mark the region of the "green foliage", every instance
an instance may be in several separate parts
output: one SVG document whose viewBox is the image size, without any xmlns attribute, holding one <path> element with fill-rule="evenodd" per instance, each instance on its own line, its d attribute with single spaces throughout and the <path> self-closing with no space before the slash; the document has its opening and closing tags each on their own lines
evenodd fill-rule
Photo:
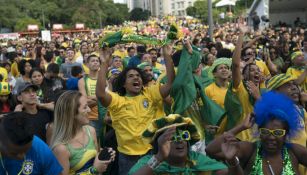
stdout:
<svg viewBox="0 0 307 175">
<path fill-rule="evenodd" d="M 26 24 L 30 23 L 33 24 L 39 24 L 43 29 L 49 25 L 47 24 L 54 24 L 59 23 L 69 27 L 74 27 L 75 23 L 85 23 L 86 27 L 93 28 L 98 28 L 105 25 L 111 24 L 120 24 L 129 19 L 129 14 L 127 6 L 123 4 L 115 4 L 110 0 L 0 0 L 0 27 L 7 27 L 12 29 L 16 31 L 22 31 L 26 30 Z M 43 26 L 43 22 L 45 22 L 45 26 Z"/>
<path fill-rule="evenodd" d="M 139 21 L 144 20 L 148 20 L 150 16 L 151 12 L 150 14 L 150 11 L 141 9 L 142 8 L 136 8 L 132 10 L 131 13 L 130 20 Z"/>
<path fill-rule="evenodd" d="M 30 23 L 31 24 L 35 24 L 39 26 L 40 29 L 41 25 L 40 22 L 32 18 L 26 17 L 24 18 L 22 18 L 18 19 L 16 25 L 14 27 L 15 30 L 20 31 L 24 31 Z"/>
</svg>

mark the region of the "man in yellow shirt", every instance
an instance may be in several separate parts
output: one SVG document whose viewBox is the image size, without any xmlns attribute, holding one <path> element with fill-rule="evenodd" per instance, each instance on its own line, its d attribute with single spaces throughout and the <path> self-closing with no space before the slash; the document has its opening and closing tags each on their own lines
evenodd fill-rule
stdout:
<svg viewBox="0 0 307 175">
<path fill-rule="evenodd" d="M 210 99 L 223 108 L 224 108 L 224 104 L 226 95 L 228 89 L 230 73 L 231 59 L 229 58 L 220 58 L 216 60 L 215 60 L 213 64 L 209 69 L 209 72 L 213 74 L 215 81 L 208 86 L 204 89 L 205 93 Z M 225 130 L 225 125 L 227 121 L 226 118 L 225 118 L 220 125 L 218 130 L 217 133 L 223 133 Z"/>
<path fill-rule="evenodd" d="M 98 103 L 96 96 L 96 86 L 99 68 L 100 66 L 100 61 L 98 56 L 94 55 L 90 55 L 87 59 L 87 67 L 88 65 L 90 71 L 88 75 L 86 75 L 78 81 L 78 88 L 81 94 L 87 97 L 88 106 L 91 108 L 91 112 L 89 113 L 88 117 L 90 121 L 90 125 L 94 127 L 96 131 L 97 137 L 100 138 L 100 136 L 102 125 L 102 118 L 105 116 L 100 116 L 99 113 L 98 111 L 99 107 Z"/>
<path fill-rule="evenodd" d="M 307 92 L 307 77 L 306 60 L 305 61 L 304 56 L 303 52 L 299 51 L 298 51 L 291 54 L 292 67 L 288 68 L 287 73 L 285 74 L 293 76 L 295 79 L 295 83 L 301 87 L 303 91 Z"/>
<path fill-rule="evenodd" d="M 150 144 L 144 141 L 141 136 L 144 131 L 156 116 L 157 104 L 164 98 L 168 96 L 175 76 L 173 64 L 171 56 L 172 51 L 171 46 L 167 45 L 163 47 L 164 57 L 166 61 L 167 83 L 163 85 L 158 84 L 154 86 L 147 87 L 143 87 L 143 83 L 144 79 L 141 72 L 138 68 L 132 67 L 126 69 L 118 76 L 118 80 L 113 89 L 118 93 L 106 92 L 106 76 L 108 67 L 108 63 L 111 58 L 112 51 L 109 47 L 106 50 L 102 51 L 100 56 L 102 63 L 98 76 L 96 91 L 97 98 L 102 104 L 104 106 L 108 108 L 112 121 L 112 125 L 115 131 L 118 143 L 119 159 L 119 175 L 127 174 L 131 167 L 137 162 L 140 157 L 148 152 L 152 148 Z"/>
<path fill-rule="evenodd" d="M 230 72 L 231 60 L 230 58 L 220 58 L 216 60 L 215 60 L 213 64 L 209 69 L 209 71 L 213 74 L 215 81 L 205 88 L 205 94 L 216 103 L 219 105 L 223 108 L 224 108 L 224 104 L 226 93 L 228 88 Z"/>
</svg>

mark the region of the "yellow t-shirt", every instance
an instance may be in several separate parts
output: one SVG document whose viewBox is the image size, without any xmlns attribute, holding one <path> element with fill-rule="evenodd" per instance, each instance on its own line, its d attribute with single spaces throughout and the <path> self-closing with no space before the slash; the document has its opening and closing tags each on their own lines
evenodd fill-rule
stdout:
<svg viewBox="0 0 307 175">
<path fill-rule="evenodd" d="M 288 67 L 286 74 L 289 75 L 293 76 L 295 79 L 299 78 L 299 77 L 304 71 L 305 70 L 301 70 L 290 67 L 289 69 Z M 307 90 L 307 76 L 300 86 L 306 93 Z"/>
<path fill-rule="evenodd" d="M 77 58 L 81 56 L 81 52 L 79 51 L 77 52 L 76 53 L 73 60 L 76 61 Z"/>
<path fill-rule="evenodd" d="M 84 74 L 87 74 L 88 76 L 89 72 L 89 69 L 86 64 L 83 63 L 82 66 L 82 68 L 84 72 Z"/>
<path fill-rule="evenodd" d="M 14 77 L 18 77 L 20 74 L 18 69 L 18 65 L 15 61 L 11 66 L 11 73 Z"/>
<path fill-rule="evenodd" d="M 8 73 L 6 69 L 2 67 L 0 67 L 0 74 L 1 74 L 3 78 L 2 82 L 7 82 L 8 80 L 7 81 L 8 75 Z"/>
<path fill-rule="evenodd" d="M 256 64 L 259 68 L 261 73 L 264 77 L 266 77 L 270 76 L 270 72 L 266 64 L 265 63 L 265 62 L 257 60 L 256 59 Z M 264 82 L 260 84 L 260 88 L 265 88 L 265 84 Z"/>
<path fill-rule="evenodd" d="M 112 92 L 108 92 L 112 97 L 111 103 L 108 107 L 112 121 L 112 126 L 114 129 L 117 137 L 118 147 L 118 151 L 124 154 L 131 155 L 142 155 L 147 153 L 152 147 L 151 145 L 142 139 L 142 134 L 144 131 L 152 121 L 157 118 L 156 113 L 158 106 L 159 102 L 163 100 L 159 90 L 161 85 L 157 84 L 152 86 L 144 88 L 140 95 L 132 97 L 125 96 L 121 96 Z"/>
<path fill-rule="evenodd" d="M 217 86 L 216 83 L 211 83 L 210 85 L 205 88 L 205 94 L 212 100 L 216 103 L 223 108 L 224 108 L 224 104 L 225 98 L 227 92 L 227 88 L 222 88 Z"/>
<path fill-rule="evenodd" d="M 222 88 L 217 86 L 215 82 L 213 83 L 212 83 L 208 86 L 205 89 L 205 93 L 210 99 L 223 108 L 224 108 L 224 103 L 227 91 L 227 88 Z M 222 121 L 220 125 L 218 130 L 217 131 L 217 135 L 218 135 L 222 134 L 225 130 L 226 125 L 227 121 L 227 117 L 225 117 Z"/>
<path fill-rule="evenodd" d="M 241 81 L 238 87 L 232 89 L 234 93 L 235 93 L 239 100 L 241 104 L 242 108 L 242 112 L 239 123 L 240 122 L 243 122 L 246 116 L 253 112 L 253 107 L 249 100 L 249 96 L 248 92 L 244 86 L 243 82 Z M 246 130 L 238 134 L 236 137 L 243 141 L 254 141 L 255 138 L 253 138 L 252 133 L 252 129 L 248 129 L 250 130 Z"/>
</svg>

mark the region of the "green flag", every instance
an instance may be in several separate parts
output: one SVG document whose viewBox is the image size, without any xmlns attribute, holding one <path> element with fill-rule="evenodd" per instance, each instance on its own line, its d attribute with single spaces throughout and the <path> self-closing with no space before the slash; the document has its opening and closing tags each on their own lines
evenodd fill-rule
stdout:
<svg viewBox="0 0 307 175">
<path fill-rule="evenodd" d="M 242 106 L 236 94 L 232 91 L 233 87 L 233 83 L 230 83 L 225 97 L 224 106 L 226 111 L 227 117 L 227 121 L 225 129 L 226 131 L 231 129 L 238 124 L 239 121 L 242 113 L 243 111 Z"/>
<path fill-rule="evenodd" d="M 201 78 L 193 74 L 193 72 L 198 66 L 200 62 L 200 53 L 197 48 L 193 47 L 193 52 L 191 55 L 186 48 L 183 48 L 181 55 L 176 77 L 173 83 L 172 88 L 170 94 L 174 101 L 172 108 L 173 113 L 191 117 L 201 135 L 201 138 L 204 138 L 204 125 L 213 125 L 218 126 L 224 117 L 225 111 L 218 105 L 206 96 L 203 89 L 204 87 Z"/>
</svg>

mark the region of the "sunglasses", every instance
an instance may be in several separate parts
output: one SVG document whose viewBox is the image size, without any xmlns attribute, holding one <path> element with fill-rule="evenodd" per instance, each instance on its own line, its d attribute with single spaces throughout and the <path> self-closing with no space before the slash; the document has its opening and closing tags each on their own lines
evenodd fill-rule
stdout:
<svg viewBox="0 0 307 175">
<path fill-rule="evenodd" d="M 189 131 L 185 130 L 184 131 L 180 130 L 177 130 L 172 139 L 173 142 L 188 141 L 192 138 L 191 137 Z"/>
<path fill-rule="evenodd" d="M 282 129 L 278 129 L 272 130 L 265 128 L 260 128 L 259 131 L 260 131 L 260 135 L 265 136 L 273 135 L 274 136 L 279 138 L 285 136 L 286 132 L 286 130 Z"/>
</svg>

